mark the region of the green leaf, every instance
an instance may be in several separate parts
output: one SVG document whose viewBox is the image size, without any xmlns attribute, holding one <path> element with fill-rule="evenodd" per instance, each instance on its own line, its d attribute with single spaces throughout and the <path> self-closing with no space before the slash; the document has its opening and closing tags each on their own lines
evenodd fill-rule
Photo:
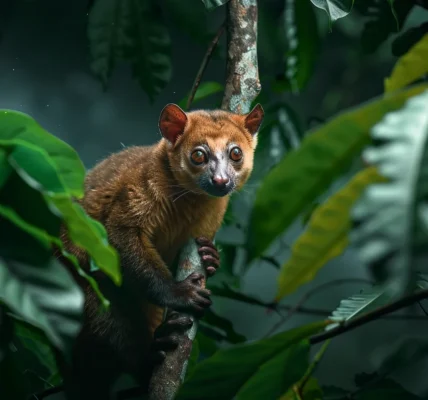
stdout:
<svg viewBox="0 0 428 400">
<path fill-rule="evenodd" d="M 0 147 L 8 146 L 17 143 L 26 143 L 37 147 L 47 153 L 56 170 L 60 176 L 65 189 L 71 196 L 78 198 L 83 197 L 83 185 L 85 174 L 85 170 L 83 165 L 76 152 L 67 144 L 54 136 L 41 127 L 36 121 L 26 114 L 15 111 L 7 110 L 0 110 Z M 34 164 L 33 168 L 37 167 Z"/>
<path fill-rule="evenodd" d="M 428 237 L 427 213 L 428 181 L 428 156 L 426 148 L 428 129 L 428 115 L 426 111 L 428 104 L 428 90 L 408 100 L 405 106 L 400 110 L 389 114 L 371 130 L 371 138 L 379 144 L 368 148 L 363 154 L 365 161 L 376 166 L 378 170 L 389 182 L 370 186 L 363 194 L 354 209 L 351 217 L 359 223 L 352 230 L 352 240 L 362 262 L 368 264 L 378 283 L 385 285 L 386 290 L 390 291 L 391 295 L 401 296 L 415 285 L 418 257 L 424 254 Z"/>
<path fill-rule="evenodd" d="M 97 0 L 89 13 L 87 32 L 91 57 L 91 68 L 94 73 L 101 81 L 105 88 L 107 81 L 111 75 L 116 63 L 119 59 L 124 59 L 130 62 L 134 76 L 148 95 L 151 101 L 157 96 L 170 80 L 172 71 L 170 58 L 171 44 L 167 28 L 163 22 L 159 4 L 154 0 L 141 1 L 129 0 Z"/>
<path fill-rule="evenodd" d="M 267 370 L 275 375 L 274 384 L 271 390 L 278 390 L 281 380 L 274 371 L 277 367 L 280 372 L 287 360 L 296 352 L 302 355 L 306 350 L 302 349 L 308 344 L 297 344 L 304 339 L 318 332 L 325 326 L 328 322 L 318 322 L 313 324 L 307 325 L 249 344 L 237 345 L 231 348 L 220 350 L 209 358 L 199 363 L 194 370 L 191 376 L 180 388 L 176 400 L 200 399 L 202 394 L 204 399 L 232 398 L 241 390 L 245 391 L 238 394 L 238 398 L 242 398 L 239 394 L 246 393 L 248 386 L 244 386 L 252 377 L 257 381 L 261 380 L 261 375 Z M 287 364 L 289 374 L 294 369 Z M 287 383 L 285 374 L 280 376 Z M 300 374 L 301 364 L 297 369 Z M 267 398 L 275 398 L 275 396 L 267 396 Z M 291 350 L 294 345 L 298 346 Z M 279 393 L 283 393 L 286 389 Z"/>
<path fill-rule="evenodd" d="M 124 27 L 128 22 L 123 14 L 123 6 L 126 0 L 95 0 L 88 15 L 87 34 L 89 43 L 90 57 L 90 67 L 95 76 L 100 79 L 105 88 L 107 85 L 107 81 L 111 76 L 117 60 L 123 54 L 124 36 Z"/>
<path fill-rule="evenodd" d="M 227 3 L 230 0 L 202 0 L 202 1 L 207 9 L 211 11 L 212 10 Z"/>
<path fill-rule="evenodd" d="M 11 315 L 13 318 L 13 326 L 15 335 L 18 337 L 23 346 L 36 356 L 42 365 L 44 365 L 49 372 L 50 376 L 52 376 L 58 373 L 55 357 L 50 344 L 46 336 L 42 330 L 30 324 L 16 316 Z"/>
<path fill-rule="evenodd" d="M 428 33 L 428 21 L 419 26 L 410 28 L 406 31 L 394 39 L 392 43 L 392 54 L 396 57 L 401 57 L 410 50 L 410 48 L 414 46 L 417 42 L 421 40 L 424 35 Z"/>
<path fill-rule="evenodd" d="M 33 325 L 42 329 L 53 345 L 60 349 L 66 357 L 70 357 L 73 342 L 81 326 L 83 314 L 84 297 L 80 288 L 63 266 L 54 259 L 52 259 L 43 266 L 36 267 L 29 265 L 9 261 L 7 265 L 3 260 L 0 264 L 0 299 L 16 314 Z"/>
<path fill-rule="evenodd" d="M 419 93 L 428 87 L 427 85 L 417 85 L 408 89 L 388 94 L 356 108 L 346 111 L 306 136 L 297 150 L 288 153 L 279 163 L 264 179 L 257 192 L 251 215 L 246 246 L 248 253 L 248 262 L 262 254 L 274 240 L 278 236 L 284 232 L 304 210 L 324 192 L 336 179 L 347 171 L 355 157 L 369 141 L 369 129 L 382 118 L 384 114 L 402 106 L 407 98 Z M 284 187 L 288 190 L 279 190 Z"/>
<path fill-rule="evenodd" d="M 350 214 L 352 207 L 363 191 L 370 184 L 385 180 L 379 176 L 375 168 L 368 168 L 358 173 L 347 185 L 334 194 L 323 204 L 316 208 L 304 232 L 300 235 L 291 248 L 291 256 L 282 267 L 278 279 L 278 288 L 274 301 L 278 302 L 284 297 L 292 293 L 302 285 L 311 281 L 315 276 L 329 261 L 343 253 L 348 245 L 348 236 L 351 226 Z"/>
<path fill-rule="evenodd" d="M 323 392 L 316 378 L 310 377 L 303 387 L 302 396 L 298 393 L 296 389 L 298 388 L 300 382 L 294 385 L 293 388 L 288 391 L 285 395 L 281 396 L 279 400 L 323 400 Z M 330 399 L 327 396 L 326 399 Z"/>
<path fill-rule="evenodd" d="M 373 0 L 360 0 L 355 2 L 355 8 L 362 14 L 367 17 L 361 37 L 362 47 L 366 53 L 372 53 L 377 50 L 382 43 L 392 34 L 397 32 L 402 28 L 403 24 L 414 4 L 413 2 L 406 0 L 394 0 L 393 8 L 391 8 L 391 0 L 383 0 L 379 1 Z"/>
<path fill-rule="evenodd" d="M 198 344 L 199 350 L 201 357 L 208 357 L 214 354 L 218 349 L 217 343 L 211 338 L 206 335 L 199 330 L 197 331 L 196 337 Z"/>
<path fill-rule="evenodd" d="M 14 210 L 8 207 L 0 205 L 0 257 L 35 265 L 43 265 L 51 258 L 52 254 L 51 243 L 49 237 L 46 232 L 25 222 Z"/>
<path fill-rule="evenodd" d="M 415 81 L 428 73 L 428 66 L 425 61 L 428 57 L 428 34 L 427 34 L 418 42 L 402 57 L 398 61 L 395 65 L 391 74 L 390 78 L 385 79 L 385 92 L 388 92 L 400 89 Z"/>
<path fill-rule="evenodd" d="M 373 288 L 364 290 L 359 293 L 341 301 L 339 307 L 329 316 L 329 320 L 338 322 L 330 325 L 325 329 L 331 329 L 340 325 L 340 322 L 351 320 L 361 315 L 374 310 L 389 303 L 391 300 L 391 296 L 380 287 L 373 287 Z"/>
<path fill-rule="evenodd" d="M 62 218 L 71 240 L 76 244 L 88 252 L 89 256 L 93 258 L 97 266 L 113 279 L 116 284 L 121 284 L 121 275 L 118 255 L 114 248 L 108 244 L 106 231 L 99 222 L 89 217 L 80 205 L 72 200 L 64 187 L 53 163 L 46 152 L 31 144 L 18 141 L 10 154 L 9 159 L 10 163 L 23 181 L 30 187 L 40 192 L 52 210 Z M 34 218 L 38 217 L 37 213 L 28 213 L 20 216 L 27 219 L 31 217 L 30 224 L 34 224 Z M 17 192 L 7 193 L 15 199 L 24 194 L 20 191 L 17 197 Z M 47 232 L 52 236 L 58 236 L 59 232 L 58 224 L 58 232 Z M 14 205 L 13 201 L 9 201 L 8 205 Z M 47 228 L 42 224 L 41 229 Z M 4 200 L 1 194 L 0 199 Z"/>
<path fill-rule="evenodd" d="M 222 331 L 225 336 L 225 340 L 229 342 L 234 344 L 241 343 L 246 341 L 246 337 L 242 335 L 237 333 L 234 329 L 232 322 L 225 318 L 220 316 L 211 310 L 207 310 L 204 315 L 203 321 L 202 319 L 200 323 L 205 325 L 207 324 L 218 329 Z"/>
<path fill-rule="evenodd" d="M 294 384 L 299 381 L 304 374 L 309 364 L 308 360 L 309 356 L 310 346 L 308 340 L 303 340 L 295 344 L 290 346 L 259 367 L 257 372 L 244 384 L 235 397 L 238 400 L 257 400 L 262 398 L 271 399 L 277 398 L 286 391 Z M 269 384 L 266 384 L 266 377 L 269 377 Z"/>
<path fill-rule="evenodd" d="M 10 318 L 7 316 L 5 308 L 0 305 L 0 374 L 1 378 L 0 393 L 0 398 L 5 399 L 22 400 L 26 400 L 29 394 L 27 392 L 25 382 L 23 382 L 21 373 L 14 362 L 10 349 L 10 344 L 12 339 L 13 329 Z M 1 264 L 0 266 L 0 275 L 1 273 Z"/>
<path fill-rule="evenodd" d="M 124 12 L 129 23 L 124 26 L 124 30 L 127 38 L 127 44 L 124 50 L 124 57 L 131 62 L 133 77 L 137 79 L 143 89 L 148 95 L 151 102 L 153 102 L 155 97 L 164 89 L 169 82 L 172 76 L 171 53 L 171 42 L 167 28 L 164 24 L 160 6 L 158 0 L 139 1 L 131 0 L 127 0 L 124 4 Z"/>
<path fill-rule="evenodd" d="M 287 51 L 285 55 L 285 81 L 277 81 L 274 85 L 274 90 L 277 91 L 291 90 L 293 93 L 297 93 L 305 87 L 312 75 L 319 50 L 320 43 L 318 29 L 317 19 L 310 0 L 304 0 L 294 1 L 286 0 L 285 9 L 283 15 L 283 21 L 286 39 L 287 39 Z"/>
<path fill-rule="evenodd" d="M 311 0 L 312 4 L 318 8 L 322 9 L 327 13 L 330 24 L 335 21 L 348 15 L 353 7 L 354 0 Z"/>
<path fill-rule="evenodd" d="M 204 82 L 200 84 L 196 92 L 192 102 L 192 105 L 199 101 L 204 99 L 214 94 L 222 92 L 224 88 L 222 84 L 214 81 Z M 190 94 L 189 94 L 178 103 L 178 104 L 182 109 L 186 109 L 188 98 Z"/>
</svg>

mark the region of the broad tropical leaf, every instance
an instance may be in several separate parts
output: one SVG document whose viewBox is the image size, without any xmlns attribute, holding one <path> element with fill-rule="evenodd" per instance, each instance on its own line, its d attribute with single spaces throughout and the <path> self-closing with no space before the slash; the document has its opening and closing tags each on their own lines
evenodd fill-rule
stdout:
<svg viewBox="0 0 428 400">
<path fill-rule="evenodd" d="M 406 0 L 394 0 L 391 8 L 392 1 L 388 0 L 360 0 L 355 2 L 355 8 L 365 16 L 367 17 L 361 37 L 362 47 L 367 53 L 371 53 L 377 50 L 382 43 L 392 34 L 397 32 L 402 28 L 403 24 L 414 4 Z"/>
<path fill-rule="evenodd" d="M 277 81 L 273 89 L 277 91 L 290 90 L 296 94 L 305 87 L 312 75 L 318 54 L 320 41 L 319 37 L 317 20 L 314 9 L 310 0 L 301 0 L 297 1 L 291 0 L 285 0 L 285 7 L 283 15 L 283 20 L 287 49 L 285 56 L 285 68 L 284 81 Z"/>
<path fill-rule="evenodd" d="M 97 266 L 112 278 L 119 285 L 121 281 L 121 276 L 117 252 L 108 244 L 107 237 L 104 227 L 98 222 L 89 217 L 78 203 L 74 202 L 66 190 L 55 166 L 46 152 L 34 145 L 18 140 L 11 142 L 0 141 L 0 146 L 8 146 L 10 153 L 8 160 L 19 176 L 28 186 L 41 193 L 53 211 L 62 218 L 68 230 L 71 240 L 86 251 L 94 260 Z M 8 193 L 16 198 L 22 196 L 22 192 Z M 28 221 L 31 225 L 34 221 Z M 39 228 L 45 229 L 45 225 Z"/>
<path fill-rule="evenodd" d="M 89 42 L 90 58 L 90 67 L 94 75 L 100 79 L 104 87 L 106 87 L 108 80 L 111 76 L 117 60 L 123 54 L 124 38 L 124 26 L 129 22 L 124 16 L 122 7 L 126 0 L 95 0 L 90 10 L 88 15 L 87 34 Z"/>
<path fill-rule="evenodd" d="M 205 6 L 208 10 L 212 10 L 227 3 L 230 0 L 202 0 Z"/>
<path fill-rule="evenodd" d="M 352 239 L 362 262 L 369 265 L 377 281 L 382 284 L 394 295 L 399 296 L 414 287 L 419 255 L 424 252 L 428 238 L 428 207 L 426 200 L 428 193 L 428 155 L 426 150 L 428 130 L 428 90 L 407 101 L 403 109 L 389 114 L 379 123 L 372 128 L 371 139 L 381 144 L 368 148 L 363 154 L 365 161 L 376 166 L 378 170 L 389 182 L 371 186 L 364 192 L 353 211 L 352 218 L 359 223 L 353 228 Z"/>
<path fill-rule="evenodd" d="M 134 78 L 136 78 L 151 100 L 163 89 L 170 80 L 172 70 L 170 56 L 171 43 L 168 31 L 163 21 L 159 4 L 154 0 L 141 1 L 129 0 L 97 0 L 89 13 L 87 32 L 91 57 L 91 68 L 94 73 L 102 82 L 105 88 L 107 82 L 113 71 L 116 62 L 120 59 L 127 59 L 131 64 Z"/>
<path fill-rule="evenodd" d="M 402 57 L 397 62 L 394 67 L 390 77 L 385 80 L 385 92 L 393 91 L 404 87 L 420 78 L 424 75 L 428 73 L 428 66 L 426 62 L 428 58 L 428 34 L 427 34 L 418 42 Z"/>
<path fill-rule="evenodd" d="M 340 190 L 329 198 L 325 203 L 317 207 L 313 213 L 305 230 L 292 246 L 290 259 L 284 264 L 278 278 L 278 288 L 275 301 L 279 301 L 284 297 L 298 289 L 301 285 L 312 280 L 321 268 L 332 259 L 340 255 L 348 245 L 348 236 L 351 226 L 350 214 L 352 207 L 363 191 L 369 185 L 383 180 L 374 168 L 369 168 L 360 172 L 346 185 Z"/>
<path fill-rule="evenodd" d="M 61 140 L 52 135 L 43 128 L 33 119 L 30 116 L 20 112 L 9 110 L 0 110 L 0 148 L 18 143 L 33 145 L 46 152 L 49 158 L 54 165 L 56 170 L 60 176 L 65 189 L 67 193 L 74 197 L 79 198 L 83 197 L 83 185 L 85 174 L 85 169 L 78 155 L 73 148 Z M 34 165 L 31 167 L 35 168 L 38 166 Z"/>
<path fill-rule="evenodd" d="M 42 329 L 53 345 L 59 348 L 66 356 L 70 356 L 74 338 L 77 334 L 81 326 L 83 315 L 84 296 L 80 288 L 63 266 L 54 259 L 50 259 L 45 265 L 37 267 L 12 261 L 0 263 L 0 300 L 7 305 L 10 310 L 33 325 Z"/>
<path fill-rule="evenodd" d="M 354 0 L 311 0 L 314 6 L 318 7 L 326 12 L 328 16 L 330 24 L 338 19 L 345 17 L 349 14 L 353 6 Z"/>
<path fill-rule="evenodd" d="M 287 390 L 287 385 L 291 385 L 303 375 L 308 365 L 309 346 L 306 338 L 318 332 L 325 327 L 328 322 L 318 322 L 272 336 L 273 337 L 252 343 L 237 345 L 231 348 L 217 351 L 214 355 L 196 365 L 192 373 L 180 388 L 176 400 L 200 399 L 202 395 L 203 399 L 235 398 L 256 399 L 255 394 L 267 398 L 277 398 Z M 259 385 L 260 381 L 266 373 L 273 374 L 275 385 Z M 284 367 L 288 371 L 285 375 Z M 290 374 L 290 381 L 286 376 Z M 258 381 L 257 388 L 254 386 Z"/>
<path fill-rule="evenodd" d="M 391 46 L 392 48 L 392 54 L 396 57 L 400 57 L 409 51 L 411 47 L 413 47 L 416 43 L 420 41 L 424 35 L 428 33 L 428 21 L 419 26 L 410 28 L 394 39 Z"/>
<path fill-rule="evenodd" d="M 369 130 L 375 124 L 388 112 L 400 108 L 408 98 L 425 90 L 428 86 L 423 84 L 414 86 L 405 90 L 387 94 L 366 104 L 341 114 L 320 128 L 316 129 L 306 136 L 297 150 L 288 153 L 268 174 L 263 180 L 256 193 L 256 197 L 251 215 L 246 247 L 248 252 L 248 262 L 261 255 L 275 239 L 287 229 L 301 213 L 305 211 L 336 179 L 347 171 L 354 158 L 369 143 Z"/>
<path fill-rule="evenodd" d="M 391 296 L 380 287 L 374 287 L 369 289 L 364 290 L 359 293 L 341 301 L 339 307 L 329 316 L 329 320 L 338 322 L 325 327 L 327 329 L 331 329 L 339 325 L 340 322 L 347 321 L 368 312 L 372 311 L 377 308 L 387 304 L 391 301 Z"/>
<path fill-rule="evenodd" d="M 200 324 L 205 325 L 209 325 L 223 332 L 226 341 L 233 344 L 242 343 L 246 341 L 246 337 L 236 332 L 234 329 L 232 322 L 225 318 L 220 316 L 213 311 L 209 310 L 204 314 L 204 318 L 200 322 Z"/>
</svg>

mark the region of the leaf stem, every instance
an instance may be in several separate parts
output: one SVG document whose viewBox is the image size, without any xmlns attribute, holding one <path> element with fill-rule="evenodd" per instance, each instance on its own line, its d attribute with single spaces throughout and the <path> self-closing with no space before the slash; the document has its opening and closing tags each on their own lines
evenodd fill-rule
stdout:
<svg viewBox="0 0 428 400">
<path fill-rule="evenodd" d="M 377 319 L 384 315 L 388 314 L 413 304 L 423 299 L 428 298 L 428 289 L 426 289 L 409 295 L 387 305 L 383 306 L 354 319 L 344 322 L 335 328 L 325 332 L 321 333 L 310 338 L 310 342 L 312 345 L 337 336 L 363 325 L 369 322 Z"/>
<path fill-rule="evenodd" d="M 224 31 L 226 26 L 226 20 L 220 27 L 217 33 L 210 44 L 203 59 L 200 67 L 195 78 L 191 91 L 187 100 L 186 107 L 186 111 L 189 110 L 201 81 L 202 77 L 209 62 L 211 58 L 213 52 L 218 43 L 218 42 Z"/>
</svg>

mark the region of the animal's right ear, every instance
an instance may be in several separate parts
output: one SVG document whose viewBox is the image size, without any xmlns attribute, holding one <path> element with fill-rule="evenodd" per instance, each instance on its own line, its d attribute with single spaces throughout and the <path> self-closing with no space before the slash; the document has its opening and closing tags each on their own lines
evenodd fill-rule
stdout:
<svg viewBox="0 0 428 400">
<path fill-rule="evenodd" d="M 176 139 L 183 134 L 187 121 L 187 116 L 185 112 L 177 105 L 171 103 L 166 105 L 161 112 L 158 124 L 161 133 L 163 137 L 171 143 L 175 145 Z"/>
</svg>

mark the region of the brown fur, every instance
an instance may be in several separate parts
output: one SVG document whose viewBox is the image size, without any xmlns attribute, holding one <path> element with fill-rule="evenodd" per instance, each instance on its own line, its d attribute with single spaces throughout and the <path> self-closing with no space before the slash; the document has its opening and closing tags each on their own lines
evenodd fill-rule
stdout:
<svg viewBox="0 0 428 400">
<path fill-rule="evenodd" d="M 237 143 L 245 154 L 242 164 L 236 166 L 238 190 L 247 181 L 253 166 L 253 155 L 257 140 L 253 134 L 260 124 L 254 128 L 254 117 L 246 121 L 246 117 L 218 110 L 213 111 L 196 111 L 188 113 L 184 129 L 173 144 L 163 137 L 156 145 L 144 147 L 138 146 L 130 147 L 103 160 L 88 173 L 85 182 L 85 195 L 81 203 L 88 214 L 105 225 L 110 242 L 121 254 L 124 280 L 123 289 L 131 298 L 136 308 L 129 310 L 124 308 L 116 295 L 116 290 L 108 279 L 101 279 L 102 289 L 111 296 L 112 306 L 108 313 L 99 314 L 97 299 L 90 289 L 86 287 L 86 320 L 79 344 L 85 342 L 85 335 L 91 335 L 90 345 L 99 338 L 106 344 L 116 349 L 126 369 L 138 374 L 141 369 L 141 361 L 133 359 L 143 357 L 147 353 L 154 330 L 162 322 L 163 304 L 150 304 L 145 297 L 144 289 L 139 289 L 141 279 L 149 279 L 152 269 L 165 280 L 173 279 L 169 267 L 176 257 L 180 248 L 191 238 L 203 236 L 212 239 L 221 225 L 230 197 L 211 197 L 198 186 L 197 179 L 201 169 L 189 162 L 189 155 L 195 146 L 206 144 L 214 151 L 224 149 L 229 142 Z M 87 255 L 71 243 L 64 232 L 63 238 L 67 249 L 76 255 L 82 265 L 88 266 Z M 174 121 L 175 115 L 166 114 L 163 122 L 174 129 L 170 131 L 175 135 L 177 128 Z"/>
</svg>

